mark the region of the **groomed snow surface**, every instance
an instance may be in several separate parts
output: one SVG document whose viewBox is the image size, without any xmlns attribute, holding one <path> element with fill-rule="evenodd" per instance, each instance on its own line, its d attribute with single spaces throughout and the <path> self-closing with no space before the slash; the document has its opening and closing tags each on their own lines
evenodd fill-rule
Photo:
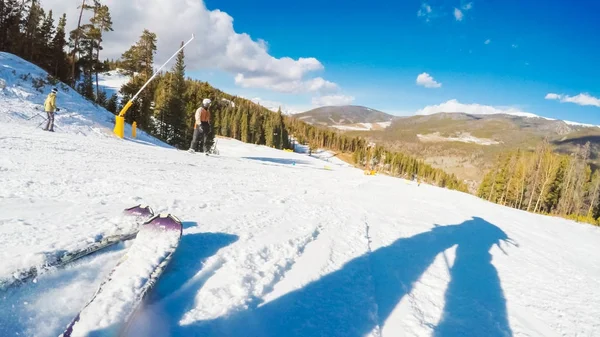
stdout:
<svg viewBox="0 0 600 337">
<path fill-rule="evenodd" d="M 63 117 L 63 127 L 51 134 L 34 127 L 39 123 L 20 118 L 18 113 L 32 114 L 42 95 L 32 96 L 17 106 L 15 90 L 30 90 L 19 86 L 0 89 L 0 271 L 31 262 L 41 252 L 51 253 L 84 239 L 111 232 L 122 209 L 141 203 L 150 205 L 156 213 L 172 213 L 182 220 L 185 230 L 171 262 L 132 325 L 130 336 L 573 336 L 600 336 L 600 259 L 596 253 L 600 242 L 600 229 L 590 225 L 528 213 L 496 205 L 470 195 L 382 175 L 367 176 L 360 170 L 299 153 L 291 153 L 222 138 L 218 139 L 219 156 L 206 156 L 177 150 L 151 139 L 114 139 L 107 113 L 91 108 L 74 94 L 59 96 L 59 105 L 72 104 L 71 117 Z M 121 243 L 61 268 L 47 271 L 31 282 L 0 292 L 0 336 L 59 336 L 135 241 Z M 99 330 L 92 336 L 105 336 L 107 331 Z"/>
</svg>

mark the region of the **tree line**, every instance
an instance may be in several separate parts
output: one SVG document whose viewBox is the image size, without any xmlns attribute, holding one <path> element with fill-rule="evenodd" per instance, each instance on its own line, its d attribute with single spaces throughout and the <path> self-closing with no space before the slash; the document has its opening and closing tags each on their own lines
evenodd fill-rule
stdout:
<svg viewBox="0 0 600 337">
<path fill-rule="evenodd" d="M 300 120 L 289 117 L 286 124 L 293 135 L 300 143 L 307 143 L 312 148 L 324 148 L 351 154 L 352 162 L 357 166 L 364 169 L 373 170 L 397 177 L 412 179 L 416 176 L 419 181 L 426 182 L 438 186 L 461 191 L 468 192 L 468 187 L 453 174 L 449 174 L 442 170 L 434 168 L 423 161 L 409 155 L 399 152 L 390 150 L 380 145 L 372 144 L 362 137 L 350 136 L 345 135 L 335 130 L 310 125 Z"/>
<path fill-rule="evenodd" d="M 478 196 L 492 202 L 530 212 L 560 216 L 597 225 L 600 214 L 599 200 L 600 196 L 600 170 L 593 170 L 588 163 L 590 152 L 590 143 L 578 145 L 573 155 L 556 154 L 546 139 L 533 151 L 514 150 L 501 155 L 498 159 L 494 169 L 487 173 L 478 190 Z"/>
</svg>

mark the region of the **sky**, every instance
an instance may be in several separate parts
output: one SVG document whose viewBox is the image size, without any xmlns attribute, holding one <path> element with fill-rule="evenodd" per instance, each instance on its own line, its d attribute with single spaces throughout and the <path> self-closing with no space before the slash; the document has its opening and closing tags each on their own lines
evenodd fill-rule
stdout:
<svg viewBox="0 0 600 337">
<path fill-rule="evenodd" d="M 294 1 L 240 0 L 158 0 L 136 1 L 104 0 L 111 10 L 115 31 L 106 34 L 102 57 L 116 57 L 136 41 L 144 28 L 157 32 L 159 49 L 156 60 L 160 66 L 178 48 L 181 41 L 196 36 L 186 49 L 187 75 L 205 81 L 226 92 L 252 99 L 275 110 L 280 105 L 285 112 L 301 112 L 318 106 L 348 104 L 361 105 L 398 115 L 458 110 L 471 113 L 486 112 L 522 112 L 583 123 L 600 124 L 600 68 L 597 63 L 600 56 L 600 22 L 595 16 L 600 10 L 600 0 L 559 1 L 489 0 L 405 0 L 401 1 L 313 0 Z M 56 11 L 67 12 L 68 25 L 74 25 L 80 0 L 42 0 L 43 6 L 50 6 Z"/>
</svg>

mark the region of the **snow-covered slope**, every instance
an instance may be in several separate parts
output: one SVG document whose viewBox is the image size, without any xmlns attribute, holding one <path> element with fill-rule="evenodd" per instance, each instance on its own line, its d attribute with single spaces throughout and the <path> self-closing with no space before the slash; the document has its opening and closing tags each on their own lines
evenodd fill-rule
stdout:
<svg viewBox="0 0 600 337">
<path fill-rule="evenodd" d="M 527 112 L 521 111 L 520 109 L 512 108 L 496 107 L 487 105 L 475 104 L 464 104 L 459 102 L 455 98 L 438 105 L 431 105 L 416 111 L 414 115 L 431 115 L 441 113 L 464 113 L 474 115 L 495 115 L 502 114 L 530 118 L 539 118 L 551 121 L 556 121 L 557 119 L 542 116 Z M 564 120 L 562 121 L 568 125 L 594 128 L 600 128 L 600 125 L 596 125 Z"/>
<path fill-rule="evenodd" d="M 113 94 L 117 94 L 121 99 L 121 95 L 119 93 L 121 87 L 129 81 L 129 77 L 123 73 L 119 70 L 113 70 L 98 75 L 99 79 L 98 84 L 100 89 L 105 91 L 107 94 L 107 98 L 110 98 Z"/>
<path fill-rule="evenodd" d="M 114 138 L 113 131 L 115 116 L 104 108 L 85 99 L 78 93 L 62 83 L 52 83 L 44 70 L 12 54 L 0 52 L 0 79 L 3 83 L 0 87 L 0 123 L 15 123 L 28 126 L 29 132 L 38 131 L 45 125 L 46 114 L 43 108 L 44 100 L 54 86 L 58 89 L 56 104 L 60 108 L 55 117 L 55 133 L 67 133 L 106 138 Z M 171 147 L 159 141 L 138 129 L 136 141 Z M 125 136 L 129 140 L 131 133 L 131 125 L 125 124 Z"/>
<path fill-rule="evenodd" d="M 364 175 L 361 170 L 329 163 L 305 154 L 287 152 L 228 139 L 218 139 L 219 156 L 206 156 L 175 150 L 149 141 L 143 144 L 115 139 L 98 121 L 85 138 L 76 125 L 56 133 L 42 132 L 12 114 L 0 120 L 0 271 L 6 271 L 86 238 L 111 231 L 122 208 L 140 203 L 149 204 L 156 213 L 170 212 L 183 220 L 184 232 L 172 261 L 132 327 L 133 336 L 600 336 L 600 259 L 595 252 L 600 242 L 600 228 L 498 206 L 470 195 L 390 177 Z M 62 268 L 46 272 L 34 281 L 0 293 L 0 336 L 59 336 L 131 245 L 128 241 Z M 0 104 L 3 117 L 11 109 L 3 95 Z M 97 111 L 79 117 L 88 122 L 102 113 Z M 93 336 L 106 336 L 108 330 L 99 330 Z"/>
<path fill-rule="evenodd" d="M 531 214 L 488 203 L 473 196 L 384 176 L 365 176 L 358 170 L 334 166 L 325 171 L 323 160 L 220 138 L 218 144 L 222 156 L 208 157 L 156 146 L 145 146 L 113 139 L 30 131 L 25 125 L 3 123 L 0 129 L 1 254 L 0 265 L 5 266 L 11 261 L 26 261 L 40 251 L 49 252 L 79 238 L 80 230 L 110 228 L 111 218 L 123 208 L 140 202 L 149 204 L 158 212 L 172 212 L 184 221 L 185 228 L 180 247 L 142 315 L 133 323 L 139 335 L 184 336 L 196 335 L 305 336 L 419 335 L 459 336 L 461 329 L 468 329 L 473 335 L 500 336 L 509 328 L 513 335 L 549 336 L 570 335 L 592 336 L 598 334 L 600 261 L 593 253 L 600 242 L 600 229 L 584 224 Z M 4 335 L 57 336 L 70 321 L 130 244 L 125 244 L 37 278 L 36 282 L 2 293 L 0 331 Z"/>
</svg>

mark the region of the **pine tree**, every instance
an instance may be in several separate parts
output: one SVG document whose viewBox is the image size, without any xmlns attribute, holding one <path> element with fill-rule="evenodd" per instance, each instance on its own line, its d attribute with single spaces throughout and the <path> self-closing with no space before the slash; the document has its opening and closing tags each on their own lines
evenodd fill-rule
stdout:
<svg viewBox="0 0 600 337">
<path fill-rule="evenodd" d="M 66 14 L 63 14 L 59 21 L 56 31 L 51 43 L 51 58 L 50 73 L 54 75 L 57 78 L 64 82 L 68 82 L 68 71 L 69 63 L 68 65 L 67 55 L 64 50 L 67 44 L 65 32 L 66 22 Z"/>
<path fill-rule="evenodd" d="M 18 41 L 22 41 L 20 27 L 21 16 L 20 7 L 17 0 L 3 0 L 0 4 L 0 50 L 17 53 L 18 47 Z"/>
<path fill-rule="evenodd" d="M 117 112 L 118 98 L 117 94 L 113 94 L 107 102 L 105 106 L 106 109 L 114 114 L 118 113 Z"/>
<path fill-rule="evenodd" d="M 44 12 L 37 0 L 32 0 L 27 17 L 24 22 L 25 23 L 24 30 L 24 39 L 21 46 L 21 54 L 24 58 L 37 64 L 38 56 L 36 53 L 36 45 L 39 44 L 40 36 L 39 38 L 41 24 L 44 19 Z"/>
<path fill-rule="evenodd" d="M 33 61 L 38 65 L 44 69 L 50 69 L 52 66 L 52 41 L 55 34 L 54 29 L 54 24 L 53 13 L 51 9 L 47 15 L 43 16 L 43 21 L 39 31 L 39 34 L 34 42 L 35 48 Z"/>
<path fill-rule="evenodd" d="M 251 142 L 250 135 L 250 123 L 248 115 L 249 114 L 248 110 L 247 110 L 242 113 L 241 122 L 241 141 L 244 142 Z"/>
<path fill-rule="evenodd" d="M 70 57 L 71 69 L 70 75 L 71 81 L 71 87 L 75 88 L 76 84 L 77 76 L 78 72 L 76 72 L 76 55 L 79 51 L 79 40 L 83 33 L 81 29 L 81 22 L 84 10 L 92 8 L 86 5 L 86 0 L 82 0 L 82 5 L 77 7 L 81 9 L 80 10 L 78 21 L 76 29 L 72 31 L 70 35 L 72 43 L 71 44 L 71 53 Z"/>
<path fill-rule="evenodd" d="M 169 103 L 169 109 L 171 112 L 171 118 L 169 122 L 173 127 L 176 130 L 173 136 L 173 143 L 181 147 L 186 146 L 187 142 L 184 132 L 180 132 L 186 128 L 185 94 L 187 89 L 187 84 L 185 78 L 185 56 L 183 48 L 178 54 L 176 58 L 176 62 L 172 70 L 173 74 L 170 91 L 172 94 Z M 183 46 L 185 42 L 181 42 L 181 46 Z"/>
<path fill-rule="evenodd" d="M 125 70 L 130 74 L 135 74 L 130 81 L 121 88 L 121 92 L 123 96 L 122 105 L 126 104 L 153 74 L 153 65 L 154 55 L 156 51 L 156 34 L 145 29 L 137 43 L 122 55 Z M 154 83 L 150 83 L 146 88 L 133 103 L 126 116 L 127 123 L 131 123 L 135 120 L 141 129 L 151 129 L 154 127 L 151 122 L 152 110 L 152 102 L 156 87 Z"/>
<path fill-rule="evenodd" d="M 104 64 L 99 61 L 99 54 L 102 49 L 103 33 L 106 32 L 113 31 L 110 13 L 108 6 L 101 4 L 98 0 L 94 0 L 94 4 L 93 8 L 94 14 L 90 21 L 94 28 L 95 33 L 93 37 L 95 41 L 94 45 L 96 50 L 94 61 L 94 68 L 96 87 L 96 96 L 99 97 L 98 73 L 101 71 L 108 71 L 107 67 L 103 66 Z"/>
</svg>

